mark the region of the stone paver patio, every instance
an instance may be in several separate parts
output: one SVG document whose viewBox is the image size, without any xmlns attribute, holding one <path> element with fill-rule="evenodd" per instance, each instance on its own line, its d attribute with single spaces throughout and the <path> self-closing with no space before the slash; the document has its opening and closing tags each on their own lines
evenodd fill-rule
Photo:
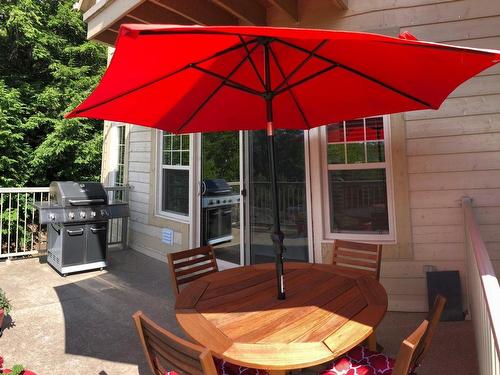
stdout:
<svg viewBox="0 0 500 375">
<path fill-rule="evenodd" d="M 177 334 L 183 335 L 173 313 L 174 297 L 172 293 L 166 264 L 131 250 L 111 252 L 109 270 L 91 272 L 61 277 L 40 258 L 17 260 L 10 262 L 0 262 L 0 287 L 4 289 L 14 305 L 11 325 L 5 329 L 0 341 L 0 355 L 5 358 L 6 366 L 21 362 L 39 375 L 86 374 L 107 375 L 150 374 L 132 324 L 131 315 L 138 310 L 142 310 L 163 326 Z M 441 322 L 428 355 L 418 374 L 453 374 L 474 375 L 478 373 L 471 321 L 461 322 Z M 425 314 L 417 313 L 388 313 L 378 330 L 378 340 L 388 354 L 395 355 L 403 338 L 419 325 Z"/>
</svg>

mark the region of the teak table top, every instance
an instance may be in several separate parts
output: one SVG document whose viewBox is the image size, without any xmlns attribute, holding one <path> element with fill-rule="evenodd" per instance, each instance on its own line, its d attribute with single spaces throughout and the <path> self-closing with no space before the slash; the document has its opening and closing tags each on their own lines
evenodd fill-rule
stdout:
<svg viewBox="0 0 500 375">
<path fill-rule="evenodd" d="M 249 367 L 271 370 L 282 370 L 308 367 L 334 359 L 360 343 L 372 334 L 387 310 L 387 294 L 379 282 L 365 276 L 356 277 L 338 273 L 331 265 L 303 263 L 285 263 L 285 276 L 286 300 L 276 300 L 276 277 L 274 264 L 267 264 L 242 267 L 211 274 L 188 285 L 179 295 L 176 302 L 176 316 L 184 331 L 195 340 L 219 356 L 233 363 Z"/>
</svg>

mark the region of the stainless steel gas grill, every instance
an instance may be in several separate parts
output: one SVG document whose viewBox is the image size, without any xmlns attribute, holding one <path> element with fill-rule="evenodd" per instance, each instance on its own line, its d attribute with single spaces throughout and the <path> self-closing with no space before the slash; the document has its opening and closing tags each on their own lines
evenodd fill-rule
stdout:
<svg viewBox="0 0 500 375">
<path fill-rule="evenodd" d="M 63 275 L 70 273 L 107 267 L 107 246 L 108 220 L 128 216 L 128 204 L 120 201 L 108 201 L 108 196 L 102 184 L 98 182 L 80 182 L 66 181 L 64 182 L 51 182 L 50 187 L 50 202 L 38 204 L 40 223 L 48 226 L 48 251 L 47 260 L 55 269 Z"/>
<path fill-rule="evenodd" d="M 232 231 L 232 206 L 240 203 L 240 195 L 233 193 L 231 188 L 224 179 L 209 179 L 202 181 L 202 223 L 203 227 L 202 234 L 203 235 L 202 242 L 205 245 L 213 245 L 233 240 Z"/>
</svg>

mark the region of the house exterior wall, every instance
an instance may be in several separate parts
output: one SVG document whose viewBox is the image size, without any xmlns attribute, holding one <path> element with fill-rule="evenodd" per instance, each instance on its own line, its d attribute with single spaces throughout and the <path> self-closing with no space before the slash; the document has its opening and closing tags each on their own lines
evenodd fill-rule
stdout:
<svg viewBox="0 0 500 375">
<path fill-rule="evenodd" d="M 464 225 L 460 199 L 465 195 L 472 198 L 480 228 L 495 266 L 500 270 L 500 110 L 500 66 L 496 66 L 475 77 L 457 89 L 438 111 L 421 111 L 391 116 L 391 141 L 390 150 L 393 162 L 394 199 L 397 235 L 395 243 L 384 244 L 381 280 L 389 295 L 389 309 L 397 311 L 427 311 L 427 291 L 424 266 L 432 266 L 439 270 L 460 270 L 464 295 L 466 290 Z M 420 39 L 464 46 L 500 49 L 500 1 L 485 0 L 349 0 L 349 8 L 343 11 L 333 6 L 331 0 L 299 0 L 300 23 L 295 23 L 284 14 L 272 9 L 268 9 L 268 25 L 273 26 L 285 26 L 366 31 L 395 36 L 406 29 Z M 155 216 L 156 172 L 156 136 L 154 130 L 129 125 L 129 143 L 128 182 L 131 186 L 130 197 L 130 247 L 163 260 L 167 252 L 188 248 L 192 242 L 193 232 L 189 224 L 169 220 Z M 314 221 L 314 240 L 316 261 L 329 262 L 331 241 L 324 241 L 323 227 Z M 313 171 L 321 171 L 324 162 L 319 154 L 312 152 L 310 156 L 311 183 L 312 195 L 324 194 L 321 173 L 315 175 Z M 175 245 L 169 246 L 161 242 L 161 230 L 164 226 L 175 230 Z M 311 142 L 322 143 L 318 132 L 313 129 L 310 133 Z"/>
<path fill-rule="evenodd" d="M 128 168 L 128 182 L 131 187 L 129 195 L 130 216 L 129 247 L 165 262 L 167 253 L 186 249 L 190 247 L 190 224 L 167 219 L 156 214 L 156 187 L 158 182 L 156 176 L 160 176 L 156 171 L 156 130 L 139 126 L 130 125 L 130 130 L 129 134 L 130 150 Z M 172 229 L 174 233 L 172 246 L 162 242 L 162 228 Z"/>
<path fill-rule="evenodd" d="M 424 265 L 432 265 L 438 270 L 459 270 L 462 278 L 462 286 L 465 292 L 465 245 L 463 215 L 460 205 L 462 196 L 471 196 L 482 233 L 494 264 L 500 270 L 500 153 L 500 66 L 496 66 L 473 78 L 456 90 L 438 111 L 422 111 L 405 113 L 402 119 L 405 135 L 405 163 L 407 168 L 408 198 L 411 232 L 410 251 L 398 254 L 384 246 L 381 280 L 389 295 L 390 309 L 402 311 L 427 311 L 427 293 Z M 441 1 L 435 0 L 349 0 L 349 10 L 341 11 L 331 6 L 329 0 L 299 1 L 300 24 L 293 24 L 279 12 L 269 12 L 268 23 L 273 26 L 293 26 L 375 32 L 395 36 L 405 30 L 424 40 L 474 47 L 500 49 L 500 2 L 488 0 Z M 320 244 L 324 261 L 328 261 L 330 256 L 329 245 L 316 233 L 315 245 Z M 401 217 L 396 213 L 398 240 L 400 244 Z M 396 207 L 405 204 L 403 199 L 397 199 Z M 394 165 L 394 174 L 398 175 L 402 172 Z M 392 153 L 399 146 L 392 143 Z M 403 178 L 394 184 L 405 183 Z"/>
</svg>

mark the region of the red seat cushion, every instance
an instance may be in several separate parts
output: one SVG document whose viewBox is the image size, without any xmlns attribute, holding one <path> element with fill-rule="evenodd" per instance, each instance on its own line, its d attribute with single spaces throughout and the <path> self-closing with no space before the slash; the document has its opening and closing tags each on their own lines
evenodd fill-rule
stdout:
<svg viewBox="0 0 500 375">
<path fill-rule="evenodd" d="M 328 370 L 324 370 L 320 375 L 391 375 L 394 367 L 395 360 L 381 353 L 373 352 L 362 346 L 357 346 L 350 351 L 345 355 L 332 362 Z"/>
<path fill-rule="evenodd" d="M 223 360 L 214 357 L 214 361 L 218 374 L 219 375 L 268 375 L 267 371 L 239 366 Z"/>
<path fill-rule="evenodd" d="M 236 365 L 226 361 L 214 357 L 215 368 L 216 367 L 218 375 L 268 375 L 268 372 L 263 370 L 254 369 Z M 167 371 L 164 375 L 179 375 L 176 371 Z"/>
</svg>

